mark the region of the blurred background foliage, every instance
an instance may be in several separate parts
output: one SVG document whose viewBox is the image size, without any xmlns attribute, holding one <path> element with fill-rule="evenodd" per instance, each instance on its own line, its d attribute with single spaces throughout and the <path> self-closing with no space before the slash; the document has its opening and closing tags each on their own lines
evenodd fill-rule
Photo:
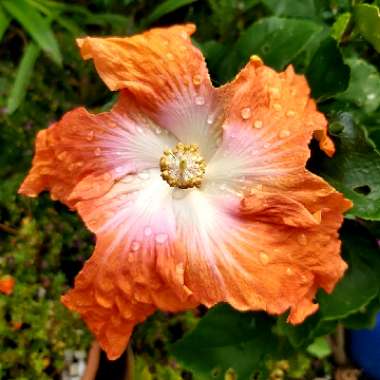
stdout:
<svg viewBox="0 0 380 380">
<path fill-rule="evenodd" d="M 88 349 L 91 338 L 82 322 L 59 303 L 60 296 L 69 286 L 93 248 L 93 238 L 76 216 L 59 203 L 51 201 L 46 195 L 33 200 L 17 196 L 17 188 L 30 166 L 36 133 L 76 106 L 84 105 L 96 113 L 109 106 L 115 99 L 96 75 L 91 63 L 85 63 L 80 59 L 75 43 L 75 37 L 86 35 L 129 35 L 153 26 L 195 21 L 198 28 L 193 40 L 204 52 L 215 85 L 220 85 L 233 78 L 252 53 L 261 56 L 265 63 L 280 71 L 292 62 L 298 72 L 306 75 L 321 110 L 328 116 L 337 151 L 333 159 L 328 159 L 312 144 L 311 170 L 321 175 L 356 203 L 342 228 L 343 254 L 349 265 L 346 275 L 331 295 L 319 292 L 320 311 L 300 326 L 294 327 L 286 324 L 286 316 L 275 318 L 259 313 L 239 313 L 223 304 L 206 313 L 203 309 L 174 316 L 159 312 L 136 330 L 133 341 L 135 380 L 226 379 L 297 379 L 332 378 L 335 367 L 349 364 L 343 345 L 344 329 L 371 327 L 380 308 L 380 260 L 378 244 L 380 237 L 380 76 L 378 71 L 380 62 L 380 1 L 330 0 L 118 0 L 69 1 L 39 0 L 0 0 L 0 280 L 12 277 L 16 280 L 13 292 L 0 294 L 0 379 L 59 379 L 65 364 L 65 351 Z"/>
</svg>

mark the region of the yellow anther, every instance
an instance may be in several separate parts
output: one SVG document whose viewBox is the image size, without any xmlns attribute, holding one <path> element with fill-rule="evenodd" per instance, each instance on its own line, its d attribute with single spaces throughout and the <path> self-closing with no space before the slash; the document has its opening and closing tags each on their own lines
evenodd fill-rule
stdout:
<svg viewBox="0 0 380 380">
<path fill-rule="evenodd" d="M 166 149 L 163 153 L 163 155 L 160 159 L 161 176 L 171 187 L 175 187 L 183 189 L 194 187 L 200 187 L 206 168 L 206 163 L 200 153 L 198 145 L 194 144 L 189 144 L 177 143 L 174 149 Z"/>
</svg>

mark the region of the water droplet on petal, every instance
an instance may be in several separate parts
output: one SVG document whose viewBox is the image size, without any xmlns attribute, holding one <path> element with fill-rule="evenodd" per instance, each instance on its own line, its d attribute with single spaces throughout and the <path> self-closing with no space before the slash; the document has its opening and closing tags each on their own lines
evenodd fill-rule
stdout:
<svg viewBox="0 0 380 380">
<path fill-rule="evenodd" d="M 144 234 L 145 236 L 149 236 L 152 235 L 152 228 L 150 226 L 146 226 L 144 230 Z"/>
<path fill-rule="evenodd" d="M 203 96 L 197 96 L 195 99 L 195 104 L 201 106 L 205 104 L 205 100 Z"/>
<path fill-rule="evenodd" d="M 169 41 L 168 40 L 164 40 L 163 43 L 163 45 L 168 46 L 169 45 Z"/>
<path fill-rule="evenodd" d="M 155 241 L 159 244 L 164 244 L 168 239 L 168 235 L 164 233 L 160 233 L 155 236 Z"/>
<path fill-rule="evenodd" d="M 254 127 L 258 129 L 262 128 L 263 124 L 264 123 L 260 120 L 256 120 L 254 123 Z"/>
<path fill-rule="evenodd" d="M 294 117 L 296 114 L 296 112 L 292 110 L 290 110 L 286 112 L 286 116 L 289 117 Z"/>
<path fill-rule="evenodd" d="M 143 133 L 143 129 L 142 128 L 138 126 L 139 127 L 136 127 L 137 132 L 142 133 Z"/>
<path fill-rule="evenodd" d="M 307 236 L 304 234 L 302 233 L 298 235 L 297 238 L 298 243 L 303 246 L 306 246 L 308 242 L 307 240 Z"/>
<path fill-rule="evenodd" d="M 259 257 L 262 264 L 265 265 L 269 263 L 269 256 L 264 252 L 260 252 Z"/>
<path fill-rule="evenodd" d="M 289 266 L 286 270 L 286 274 L 288 275 L 292 275 L 293 273 L 293 271 Z"/>
<path fill-rule="evenodd" d="M 214 117 L 211 115 L 209 116 L 208 116 L 207 120 L 207 124 L 211 125 L 211 123 L 212 125 L 214 121 Z"/>
<path fill-rule="evenodd" d="M 91 130 L 87 133 L 86 138 L 87 141 L 92 141 L 94 138 L 94 132 L 95 131 Z"/>
<path fill-rule="evenodd" d="M 286 138 L 290 136 L 290 131 L 285 129 L 283 130 L 281 130 L 279 134 L 279 137 L 282 138 Z"/>
<path fill-rule="evenodd" d="M 148 171 L 142 171 L 144 172 L 140 172 L 138 175 L 139 178 L 143 180 L 146 180 L 150 178 L 150 175 Z"/>
<path fill-rule="evenodd" d="M 162 132 L 161 128 L 158 127 L 157 126 L 154 130 L 155 133 L 159 135 L 159 134 L 163 133 Z"/>
<path fill-rule="evenodd" d="M 242 107 L 241 113 L 241 117 L 245 120 L 249 119 L 251 116 L 251 109 L 248 107 L 244 107 L 243 109 Z"/>
<path fill-rule="evenodd" d="M 194 75 L 192 80 L 194 85 L 197 86 L 199 86 L 202 82 L 202 78 L 200 74 L 195 74 L 197 75 Z"/>
<path fill-rule="evenodd" d="M 275 103 L 274 105 L 273 103 L 273 107 L 276 111 L 280 111 L 282 108 L 281 104 L 277 103 Z"/>
<path fill-rule="evenodd" d="M 171 53 L 167 53 L 166 56 L 169 60 L 174 60 L 174 55 Z"/>
<path fill-rule="evenodd" d="M 100 148 L 98 146 L 94 151 L 95 156 L 100 156 L 102 152 Z"/>
<path fill-rule="evenodd" d="M 131 251 L 135 252 L 135 251 L 139 250 L 139 249 L 141 245 L 138 241 L 133 241 L 131 245 Z"/>
</svg>

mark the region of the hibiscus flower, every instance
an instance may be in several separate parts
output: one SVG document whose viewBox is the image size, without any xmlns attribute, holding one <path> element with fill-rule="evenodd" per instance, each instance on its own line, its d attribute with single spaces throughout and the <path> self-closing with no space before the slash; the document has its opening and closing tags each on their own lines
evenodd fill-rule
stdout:
<svg viewBox="0 0 380 380">
<path fill-rule="evenodd" d="M 319 287 L 330 293 L 347 267 L 341 258 L 338 231 L 343 219 L 342 214 L 352 204 L 322 179 L 306 170 L 305 165 L 310 155 L 308 144 L 314 134 L 326 154 L 332 155 L 335 147 L 327 135 L 327 122 L 310 97 L 310 90 L 304 77 L 296 74 L 291 66 L 279 74 L 265 65 L 255 55 L 232 82 L 218 88 L 212 86 L 203 56 L 190 40 L 194 24 L 151 29 L 143 34 L 125 38 L 84 38 L 77 41 L 84 59 L 92 59 L 101 78 L 112 91 L 120 91 L 118 101 L 111 111 L 94 115 L 81 107 L 69 112 L 57 123 L 38 133 L 33 166 L 19 191 L 30 197 L 49 189 L 52 199 L 59 200 L 78 212 L 86 225 L 97 236 L 95 251 L 76 278 L 75 287 L 61 298 L 66 306 L 80 313 L 111 360 L 119 357 L 127 345 L 133 328 L 158 309 L 177 312 L 202 304 L 209 307 L 224 301 L 239 310 L 264 310 L 272 314 L 289 313 L 289 323 L 300 323 L 319 307 L 313 300 Z"/>
</svg>

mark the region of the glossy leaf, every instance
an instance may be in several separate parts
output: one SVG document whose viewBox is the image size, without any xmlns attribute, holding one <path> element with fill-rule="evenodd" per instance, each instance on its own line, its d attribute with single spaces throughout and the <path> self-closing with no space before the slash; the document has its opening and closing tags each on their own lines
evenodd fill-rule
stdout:
<svg viewBox="0 0 380 380">
<path fill-rule="evenodd" d="M 25 96 L 27 88 L 32 76 L 34 66 L 37 59 L 40 53 L 40 48 L 34 43 L 30 43 L 26 48 L 16 73 L 16 78 L 7 101 L 7 112 L 10 114 L 14 112 L 19 106 L 23 100 Z"/>
<path fill-rule="evenodd" d="M 338 99 L 353 102 L 356 106 L 369 113 L 375 111 L 380 105 L 380 76 L 375 66 L 368 63 L 365 60 L 357 58 L 346 59 L 346 63 L 351 67 L 351 76 L 349 86 L 346 91 L 338 96 Z"/>
<path fill-rule="evenodd" d="M 315 17 L 316 9 L 314 0 L 280 0 L 282 1 L 274 0 L 263 0 L 263 4 L 276 16 L 296 17 L 305 18 L 311 18 Z"/>
<path fill-rule="evenodd" d="M 352 17 L 351 13 L 347 12 L 340 15 L 332 26 L 331 31 L 331 36 L 339 42 L 341 41 L 349 26 L 351 21 Z"/>
<path fill-rule="evenodd" d="M 329 98 L 346 90 L 348 86 L 350 74 L 349 66 L 344 63 L 343 58 L 335 40 L 331 37 L 328 37 L 322 41 L 313 58 L 307 70 L 306 75 L 312 90 L 313 97 L 321 100 Z"/>
<path fill-rule="evenodd" d="M 316 33 L 320 32 L 323 28 L 319 25 L 311 21 L 281 18 L 275 17 L 271 17 L 262 19 L 252 25 L 244 32 L 234 48 L 237 52 L 241 60 L 246 62 L 251 54 L 258 54 L 268 66 L 269 65 L 278 70 L 282 69 L 292 61 Z"/>
<path fill-rule="evenodd" d="M 146 20 L 147 25 L 148 24 L 152 23 L 162 17 L 184 6 L 195 2 L 197 0 L 167 0 L 162 2 L 157 6 Z"/>
<path fill-rule="evenodd" d="M 343 278 L 337 285 L 332 294 L 321 293 L 318 299 L 320 303 L 320 312 L 324 320 L 334 320 L 341 319 L 358 312 L 378 296 L 380 285 L 379 279 L 380 275 L 380 257 L 377 244 L 368 235 L 365 230 L 355 223 L 349 223 L 343 230 L 342 236 L 344 257 L 349 266 Z"/>
<path fill-rule="evenodd" d="M 380 53 L 380 12 L 379 7 L 375 5 L 365 4 L 360 4 L 355 7 L 354 15 L 357 28 L 362 35 L 368 42 L 372 44 L 375 49 Z"/>
<path fill-rule="evenodd" d="M 249 379 L 252 374 L 260 370 L 265 370 L 265 359 L 270 352 L 272 360 L 278 356 L 281 348 L 277 339 L 272 333 L 273 320 L 264 314 L 239 312 L 226 305 L 219 305 L 210 310 L 207 314 L 199 323 L 196 328 L 173 346 L 172 352 L 178 361 L 193 372 L 196 380 L 217 379 L 223 379 L 226 372 L 229 368 L 233 368 L 239 378 Z"/>
<path fill-rule="evenodd" d="M 355 124 L 350 113 L 339 113 L 332 125 L 340 128 L 335 137 L 336 151 L 334 157 L 330 159 L 322 156 L 315 156 L 311 163 L 313 165 L 318 165 L 318 173 L 347 197 L 353 201 L 354 207 L 348 211 L 347 215 L 353 217 L 358 217 L 370 220 L 380 220 L 380 155 L 373 144 L 367 139 L 365 131 L 361 126 Z"/>
<path fill-rule="evenodd" d="M 330 355 L 331 353 L 331 348 L 326 338 L 324 337 L 317 337 L 312 344 L 307 347 L 307 352 L 313 356 L 319 358 L 317 359 L 322 359 Z"/>
<path fill-rule="evenodd" d="M 60 65 L 62 62 L 62 58 L 57 41 L 47 19 L 43 17 L 40 13 L 25 0 L 19 0 L 15 1 L 9 0 L 3 0 L 2 4 L 8 13 L 12 15 L 31 36 L 37 45 L 50 56 L 53 61 Z"/>
</svg>

